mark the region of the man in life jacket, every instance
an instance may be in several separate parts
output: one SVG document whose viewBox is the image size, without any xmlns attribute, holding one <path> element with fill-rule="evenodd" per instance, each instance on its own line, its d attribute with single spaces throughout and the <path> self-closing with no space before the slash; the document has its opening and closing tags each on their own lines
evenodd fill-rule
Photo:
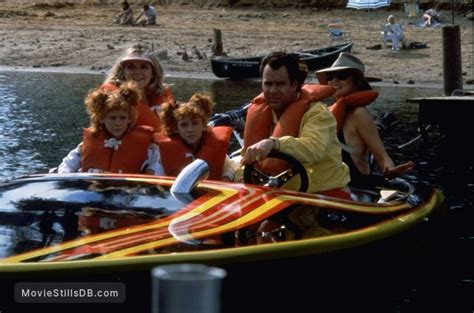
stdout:
<svg viewBox="0 0 474 313">
<path fill-rule="evenodd" d="M 295 56 L 282 52 L 273 52 L 264 58 L 260 66 L 260 72 L 262 79 L 262 93 L 253 99 L 247 114 L 244 136 L 244 147 L 242 151 L 242 165 L 251 164 L 258 162 L 257 167 L 264 172 L 273 175 L 284 170 L 281 163 L 274 159 L 266 158 L 273 149 L 291 155 L 303 164 L 308 174 L 309 182 L 308 192 L 323 194 L 350 199 L 350 191 L 347 185 L 350 179 L 348 166 L 341 161 L 341 150 L 337 136 L 335 118 L 320 101 L 332 95 L 335 91 L 334 87 L 318 85 L 304 84 L 307 73 L 307 68 L 305 63 L 298 60 Z M 290 181 L 282 188 L 294 189 Z"/>
</svg>

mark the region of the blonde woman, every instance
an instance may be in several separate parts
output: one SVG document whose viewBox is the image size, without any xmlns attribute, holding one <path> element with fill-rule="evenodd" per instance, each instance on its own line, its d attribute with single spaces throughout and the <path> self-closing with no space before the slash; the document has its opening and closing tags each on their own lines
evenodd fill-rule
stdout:
<svg viewBox="0 0 474 313">
<path fill-rule="evenodd" d="M 151 126 L 157 131 L 161 130 L 159 115 L 162 103 L 174 101 L 174 97 L 170 88 L 163 83 L 164 73 L 162 66 L 156 56 L 145 46 L 138 44 L 126 49 L 122 55 L 118 58 L 104 82 L 102 86 L 103 90 L 113 90 L 117 88 L 125 82 L 134 81 L 143 94 L 143 98 L 138 105 L 138 118 L 136 124 Z"/>
</svg>

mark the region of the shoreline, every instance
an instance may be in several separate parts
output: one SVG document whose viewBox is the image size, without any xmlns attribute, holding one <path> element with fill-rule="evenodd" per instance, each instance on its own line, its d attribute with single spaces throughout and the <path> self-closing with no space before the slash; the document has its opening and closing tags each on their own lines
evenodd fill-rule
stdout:
<svg viewBox="0 0 474 313">
<path fill-rule="evenodd" d="M 85 67 L 64 66 L 56 67 L 38 67 L 16 66 L 0 65 L 0 72 L 14 72 L 47 73 L 79 74 L 102 75 L 107 75 L 107 71 L 97 70 L 91 70 Z M 212 73 L 204 72 L 194 72 L 172 71 L 168 71 L 165 73 L 165 77 L 178 78 L 206 79 L 211 80 L 220 80 L 220 78 L 215 77 Z"/>
<path fill-rule="evenodd" d="M 76 74 L 101 75 L 105 75 L 108 73 L 104 71 L 91 70 L 84 67 L 74 67 L 70 66 L 62 67 L 42 67 L 10 66 L 0 65 L 0 72 L 14 72 L 37 73 L 53 73 Z M 418 83 L 414 84 L 400 83 L 397 84 L 392 82 L 384 81 L 378 81 L 376 82 L 370 82 L 370 86 L 381 87 L 408 88 L 439 89 L 443 89 L 443 84 L 437 83 Z M 213 75 L 213 73 L 207 72 L 193 72 L 169 71 L 165 73 L 165 77 L 173 78 L 219 80 L 226 80 Z M 466 85 L 468 86 L 463 86 L 465 91 L 474 91 L 474 85 Z M 317 80 L 313 78 L 308 78 L 307 83 L 317 83 Z M 250 79 L 254 81 L 259 79 Z"/>
</svg>

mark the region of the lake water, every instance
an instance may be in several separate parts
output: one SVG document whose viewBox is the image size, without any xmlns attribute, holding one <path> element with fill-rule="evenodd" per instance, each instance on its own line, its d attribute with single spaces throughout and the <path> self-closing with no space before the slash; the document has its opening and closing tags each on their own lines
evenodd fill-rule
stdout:
<svg viewBox="0 0 474 313">
<path fill-rule="evenodd" d="M 420 312 L 439 300 L 431 297 L 447 296 L 445 303 L 450 303 L 448 312 L 474 312 L 474 260 L 471 256 L 474 242 L 474 177 L 471 159 L 461 158 L 472 139 L 466 139 L 457 151 L 447 150 L 441 135 L 435 130 L 424 140 L 418 140 L 404 147 L 399 147 L 418 135 L 417 128 L 418 105 L 406 102 L 406 98 L 441 95 L 443 91 L 439 88 L 402 87 L 394 86 L 375 86 L 381 92 L 378 101 L 369 107 L 374 115 L 388 111 L 396 115 L 397 122 L 385 140 L 388 151 L 397 164 L 413 159 L 417 167 L 407 178 L 414 180 L 420 180 L 438 187 L 446 194 L 449 208 L 443 235 L 437 237 L 438 242 L 431 242 L 420 254 L 415 254 L 413 264 L 423 267 L 412 271 L 409 279 L 398 288 L 398 293 L 393 295 L 393 305 L 390 312 Z M 82 102 L 87 91 L 101 83 L 104 77 L 100 75 L 82 74 L 10 72 L 0 72 L 0 181 L 31 173 L 42 173 L 59 164 L 64 156 L 80 142 L 82 129 L 88 125 L 88 119 Z M 194 92 L 210 92 L 217 104 L 216 111 L 220 112 L 240 106 L 260 92 L 260 86 L 258 81 L 235 81 L 180 78 L 166 78 L 166 82 L 171 85 L 176 98 L 185 102 Z M 473 131 L 467 128 L 466 134 Z"/>
</svg>

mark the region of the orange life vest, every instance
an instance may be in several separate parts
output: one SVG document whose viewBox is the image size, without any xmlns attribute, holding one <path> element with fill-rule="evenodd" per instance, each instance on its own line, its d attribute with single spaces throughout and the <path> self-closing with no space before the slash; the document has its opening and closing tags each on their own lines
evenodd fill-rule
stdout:
<svg viewBox="0 0 474 313">
<path fill-rule="evenodd" d="M 128 131 L 120 138 L 121 142 L 117 150 L 104 146 L 105 140 L 109 139 L 104 129 L 93 135 L 90 128 L 83 129 L 83 143 L 81 149 L 81 160 L 82 172 L 86 172 L 90 169 L 102 169 L 100 170 L 116 173 L 140 173 L 143 164 L 147 158 L 148 147 L 152 142 L 152 136 L 153 130 L 149 127 L 139 126 Z"/>
<path fill-rule="evenodd" d="M 308 111 L 311 103 L 322 100 L 334 94 L 335 90 L 333 87 L 325 85 L 309 84 L 303 85 L 298 99 L 287 106 L 272 131 L 272 111 L 265 101 L 263 93 L 252 100 L 252 103 L 248 110 L 246 119 L 244 135 L 244 145 L 243 154 L 247 147 L 271 136 L 278 138 L 284 136 L 288 136 L 297 137 L 303 115 Z M 280 172 L 287 168 L 286 162 L 282 162 L 274 159 L 268 159 L 259 163 L 259 168 L 265 172 L 275 174 Z"/>
<path fill-rule="evenodd" d="M 200 146 L 196 152 L 195 152 L 179 138 L 169 137 L 159 133 L 154 134 L 155 143 L 159 144 L 162 165 L 163 165 L 166 175 L 171 176 L 177 176 L 184 167 L 192 162 L 196 158 L 204 160 L 208 163 L 210 170 L 209 179 L 218 180 L 222 180 L 223 169 L 224 163 L 227 153 L 229 141 L 232 133 L 232 128 L 223 126 L 207 128 L 203 134 Z"/>
<path fill-rule="evenodd" d="M 335 116 L 337 123 L 337 131 L 339 132 L 343 127 L 347 111 L 356 107 L 362 106 L 366 106 L 375 101 L 378 95 L 378 91 L 368 90 L 363 91 L 357 91 L 350 94 L 346 96 L 339 97 L 335 103 L 328 108 L 331 113 Z"/>
<path fill-rule="evenodd" d="M 144 125 L 153 127 L 156 131 L 160 131 L 161 127 L 161 122 L 159 117 L 155 111 L 151 110 L 151 107 L 158 105 L 161 105 L 166 102 L 170 102 L 174 101 L 174 97 L 170 88 L 165 88 L 162 95 L 156 95 L 156 93 L 147 92 L 146 99 L 141 99 L 137 106 L 138 114 L 138 118 L 135 125 Z M 117 86 L 111 83 L 108 83 L 101 86 L 102 90 L 114 90 L 118 88 Z"/>
</svg>

